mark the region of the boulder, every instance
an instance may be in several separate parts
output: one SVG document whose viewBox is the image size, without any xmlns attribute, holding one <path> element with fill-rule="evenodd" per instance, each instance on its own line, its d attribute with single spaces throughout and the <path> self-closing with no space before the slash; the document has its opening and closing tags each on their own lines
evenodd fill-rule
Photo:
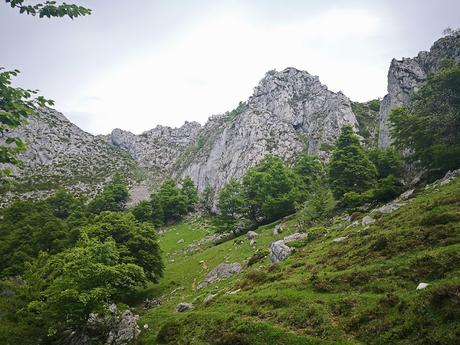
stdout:
<svg viewBox="0 0 460 345">
<path fill-rule="evenodd" d="M 375 222 L 375 219 L 373 217 L 366 215 L 368 216 L 365 216 L 362 220 L 362 225 L 365 226 L 371 224 Z"/>
<path fill-rule="evenodd" d="M 242 269 L 241 263 L 235 263 L 231 264 L 227 263 L 222 263 L 209 272 L 203 282 L 198 285 L 197 289 L 202 289 L 208 285 L 213 283 L 218 280 L 229 278 L 231 275 L 240 273 Z"/>
<path fill-rule="evenodd" d="M 115 345 L 121 345 L 126 344 L 131 341 L 137 338 L 140 333 L 139 327 L 137 323 L 139 316 L 134 314 L 129 310 L 125 310 L 121 315 L 119 322 L 116 325 L 109 333 L 106 344 Z"/>
<path fill-rule="evenodd" d="M 339 237 L 332 240 L 333 243 L 339 243 L 345 241 L 348 237 L 349 236 L 345 236 L 343 237 Z"/>
<path fill-rule="evenodd" d="M 251 239 L 249 244 L 251 245 L 249 246 L 254 246 L 256 244 L 256 240 L 255 239 Z"/>
<path fill-rule="evenodd" d="M 384 205 L 380 207 L 373 210 L 372 212 L 382 214 L 389 214 L 401 207 L 404 204 L 395 202 L 391 202 L 389 203 Z"/>
<path fill-rule="evenodd" d="M 154 308 L 161 305 L 162 303 L 162 302 L 161 298 L 155 298 L 151 299 L 146 299 L 143 304 L 143 309 L 146 310 Z"/>
<path fill-rule="evenodd" d="M 208 294 L 206 298 L 203 300 L 203 304 L 206 305 L 210 303 L 217 295 L 218 294 Z"/>
<path fill-rule="evenodd" d="M 181 239 L 176 242 L 179 244 L 180 244 L 184 243 L 184 239 Z"/>
<path fill-rule="evenodd" d="M 190 309 L 193 309 L 194 305 L 190 303 L 180 302 L 176 307 L 176 312 L 183 312 Z"/>
<path fill-rule="evenodd" d="M 420 282 L 416 288 L 416 290 L 421 290 L 426 288 L 430 285 L 428 283 Z"/>
<path fill-rule="evenodd" d="M 259 234 L 253 231 L 248 231 L 247 234 L 246 233 L 248 239 L 250 240 L 255 239 L 258 235 Z"/>
<path fill-rule="evenodd" d="M 281 233 L 282 232 L 282 228 L 281 224 L 277 224 L 273 229 L 273 235 L 277 235 Z"/>
<path fill-rule="evenodd" d="M 298 233 L 295 233 L 285 237 L 284 238 L 283 240 L 285 244 L 291 242 L 305 239 L 307 236 L 307 234 L 306 233 L 302 233 L 296 232 Z"/>
<path fill-rule="evenodd" d="M 293 250 L 289 247 L 287 246 L 283 240 L 279 240 L 274 242 L 273 242 L 270 247 L 269 253 L 270 261 L 273 263 L 277 263 L 285 259 L 291 254 Z"/>
</svg>

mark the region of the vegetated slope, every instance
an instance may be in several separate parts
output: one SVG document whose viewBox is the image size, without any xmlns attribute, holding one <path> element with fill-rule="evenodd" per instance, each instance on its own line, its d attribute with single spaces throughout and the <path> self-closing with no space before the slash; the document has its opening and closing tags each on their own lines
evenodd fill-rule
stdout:
<svg viewBox="0 0 460 345">
<path fill-rule="evenodd" d="M 201 238 L 214 230 L 205 220 L 190 221 L 168 229 L 159 242 L 165 253 L 165 278 L 146 295 L 161 298 L 162 305 L 146 311 L 140 321 L 141 326 L 147 323 L 148 329 L 142 332 L 138 344 L 405 344 L 458 344 L 460 337 L 460 178 L 456 178 L 453 182 L 416 191 L 411 199 L 391 204 L 399 208 L 388 214 L 381 214 L 377 212 L 355 213 L 350 221 L 343 213 L 307 228 L 299 227 L 299 216 L 295 215 L 282 222 L 283 233 L 273 236 L 274 223 L 258 228 L 257 242 L 252 248 L 245 236 L 214 246 L 208 246 Z M 304 231 L 309 235 L 305 240 L 291 243 L 297 250 L 286 260 L 274 265 L 270 264 L 267 256 L 257 261 L 257 253 L 266 254 L 271 242 L 297 231 Z M 201 290 L 194 290 L 211 269 L 224 261 L 246 263 L 252 257 L 250 266 L 245 266 L 242 274 L 214 283 Z M 194 303 L 194 308 L 181 313 L 175 312 L 175 307 L 180 302 Z M 370 214 L 376 221 L 363 226 L 362 217 Z M 207 305 L 202 302 L 209 294 L 217 294 Z M 430 283 L 426 289 L 415 290 L 420 282 Z M 346 237 L 341 243 L 332 242 L 339 237 Z"/>
<path fill-rule="evenodd" d="M 105 185 L 116 172 L 124 175 L 129 181 L 133 181 L 138 170 L 137 164 L 127 153 L 84 131 L 72 123 L 60 113 L 54 110 L 46 108 L 41 110 L 35 115 L 30 117 L 27 124 L 12 131 L 8 134 L 22 138 L 27 145 L 26 151 L 19 156 L 24 163 L 22 167 L 14 167 L 16 178 L 6 191 L 0 190 L 0 204 L 9 202 L 14 199 L 35 198 L 45 197 L 53 193 L 57 188 L 66 188 L 78 194 L 93 196 Z"/>
</svg>

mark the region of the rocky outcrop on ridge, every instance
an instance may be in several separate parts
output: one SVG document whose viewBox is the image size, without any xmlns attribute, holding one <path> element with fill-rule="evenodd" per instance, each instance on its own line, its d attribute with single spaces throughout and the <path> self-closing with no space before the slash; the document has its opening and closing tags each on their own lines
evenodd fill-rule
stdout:
<svg viewBox="0 0 460 345">
<path fill-rule="evenodd" d="M 389 130 L 389 116 L 391 109 L 408 104 L 411 95 L 419 89 L 421 85 L 425 82 L 428 75 L 435 72 L 441 67 L 445 60 L 450 60 L 460 64 L 460 33 L 457 32 L 442 38 L 436 41 L 428 52 L 423 50 L 415 58 L 404 58 L 400 60 L 394 59 L 392 60 L 388 74 L 388 94 L 383 98 L 380 109 L 379 120 L 379 147 L 384 148 L 388 147 L 392 143 Z"/>
<path fill-rule="evenodd" d="M 91 196 L 98 192 L 110 179 L 113 174 L 117 172 L 122 174 L 132 181 L 137 164 L 127 153 L 84 131 L 72 123 L 60 113 L 51 109 L 41 109 L 36 115 L 29 117 L 27 124 L 8 132 L 8 136 L 22 138 L 27 145 L 27 150 L 19 156 L 23 163 L 21 168 L 13 167 L 15 175 L 12 186 L 5 192 L 0 192 L 0 204 L 5 204 L 16 198 L 28 198 L 45 197 L 59 187 L 63 187 L 77 193 Z"/>
<path fill-rule="evenodd" d="M 195 150 L 194 154 L 181 162 L 175 172 L 175 177 L 191 176 L 201 192 L 208 186 L 214 190 L 219 190 L 231 177 L 240 178 L 248 168 L 253 167 L 268 154 L 278 155 L 289 162 L 296 158 L 301 152 L 327 157 L 343 125 L 350 124 L 356 128 L 358 123 L 352 110 L 350 101 L 342 92 L 335 93 L 327 89 L 316 76 L 293 68 L 288 68 L 280 72 L 271 71 L 266 74 L 247 102 L 240 105 L 235 111 L 211 118 L 197 136 L 204 141 Z"/>
</svg>

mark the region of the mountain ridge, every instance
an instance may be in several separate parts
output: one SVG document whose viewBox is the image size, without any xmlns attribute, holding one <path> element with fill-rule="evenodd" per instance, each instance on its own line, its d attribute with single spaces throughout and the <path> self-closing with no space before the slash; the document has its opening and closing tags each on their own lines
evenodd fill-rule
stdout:
<svg viewBox="0 0 460 345">
<path fill-rule="evenodd" d="M 240 178 L 246 170 L 254 166 L 268 154 L 280 155 L 287 163 L 291 163 L 300 155 L 305 153 L 318 156 L 326 161 L 343 125 L 350 124 L 368 146 L 388 147 L 391 142 L 389 132 L 388 115 L 393 107 L 408 104 L 411 95 L 423 83 L 428 73 L 436 71 L 446 58 L 460 62 L 460 33 L 441 38 L 435 42 L 429 52 L 420 52 L 416 58 L 399 60 L 393 59 L 388 74 L 388 94 L 383 98 L 378 117 L 375 104 L 353 102 L 341 92 L 330 91 L 317 77 L 292 67 L 279 71 L 272 70 L 266 73 L 246 102 L 241 102 L 237 108 L 223 114 L 210 116 L 204 125 L 194 122 L 185 122 L 183 126 L 174 128 L 159 125 L 138 135 L 119 129 L 114 129 L 110 134 L 94 136 L 83 131 L 58 112 L 46 108 L 30 119 L 30 123 L 10 133 L 25 138 L 30 144 L 26 152 L 20 155 L 25 164 L 22 170 L 16 170 L 15 186 L 7 192 L 0 194 L 0 204 L 6 204 L 16 198 L 45 197 L 60 187 L 91 196 L 101 189 L 115 172 L 119 172 L 126 177 L 131 187 L 145 197 L 167 178 L 178 180 L 189 175 L 202 193 L 208 187 L 213 195 L 232 178 Z"/>
</svg>

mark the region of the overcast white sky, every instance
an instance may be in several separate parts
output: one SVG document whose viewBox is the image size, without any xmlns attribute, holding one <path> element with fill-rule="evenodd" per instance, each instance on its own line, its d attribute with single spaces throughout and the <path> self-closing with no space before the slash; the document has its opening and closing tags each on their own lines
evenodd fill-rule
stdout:
<svg viewBox="0 0 460 345">
<path fill-rule="evenodd" d="M 93 9 L 92 16 L 74 19 L 41 19 L 18 14 L 0 1 L 0 65 L 9 69 L 18 68 L 22 73 L 18 81 L 19 86 L 40 89 L 41 94 L 56 101 L 55 107 L 83 129 L 94 134 L 104 134 L 117 127 L 139 133 L 158 125 L 181 126 L 185 120 L 204 123 L 210 115 L 233 109 L 239 102 L 247 99 L 266 71 L 273 69 L 281 70 L 290 66 L 305 70 L 315 75 L 333 91 L 342 91 L 353 100 L 362 101 L 385 96 L 388 66 L 392 58 L 411 57 L 430 47 L 446 27 L 460 28 L 460 0 L 377 0 L 369 1 L 257 0 L 225 1 L 213 0 L 187 1 L 121 0 L 73 1 Z"/>
</svg>

